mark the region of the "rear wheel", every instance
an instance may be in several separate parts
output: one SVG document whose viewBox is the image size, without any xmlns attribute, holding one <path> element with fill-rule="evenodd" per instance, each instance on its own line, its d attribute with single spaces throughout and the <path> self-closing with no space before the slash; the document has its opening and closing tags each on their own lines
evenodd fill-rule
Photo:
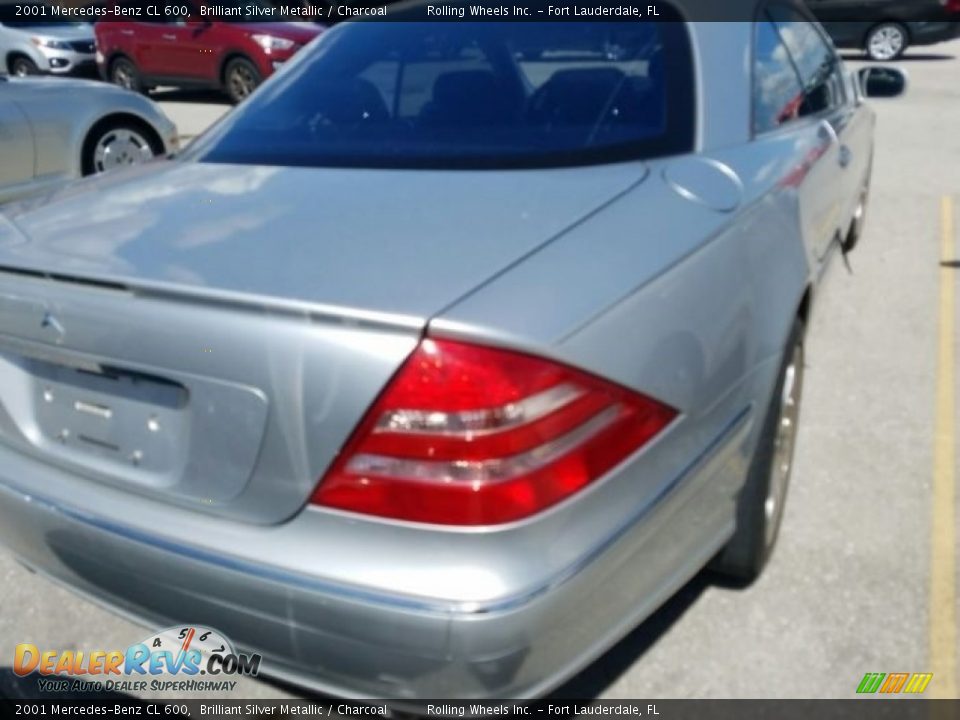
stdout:
<svg viewBox="0 0 960 720">
<path fill-rule="evenodd" d="M 891 61 L 901 56 L 909 44 L 909 36 L 905 26 L 895 22 L 886 22 L 878 25 L 871 29 L 867 36 L 865 45 L 867 54 L 873 61 Z"/>
<path fill-rule="evenodd" d="M 139 71 L 133 62 L 127 58 L 122 57 L 114 60 L 110 67 L 109 79 L 114 84 L 134 92 L 143 92 L 144 90 Z"/>
<path fill-rule="evenodd" d="M 39 74 L 39 68 L 30 58 L 23 56 L 16 56 L 10 63 L 9 70 L 11 75 L 18 77 L 24 77 Z"/>
<path fill-rule="evenodd" d="M 804 364 L 803 339 L 803 322 L 798 318 L 794 322 L 785 351 L 774 393 L 767 411 L 756 451 L 749 470 L 747 481 L 738 499 L 737 516 L 737 527 L 734 535 L 713 562 L 711 568 L 735 581 L 746 584 L 757 578 L 772 554 L 782 520 L 792 468 L 801 399 Z"/>
<path fill-rule="evenodd" d="M 84 145 L 82 157 L 82 167 L 83 175 L 91 175 L 146 162 L 163 153 L 163 147 L 153 131 L 143 124 L 128 120 L 121 119 L 100 123 L 91 130 Z"/>
<path fill-rule="evenodd" d="M 228 63 L 224 72 L 224 89 L 233 103 L 239 103 L 251 94 L 261 82 L 261 76 L 255 65 L 245 58 L 235 58 Z"/>
</svg>

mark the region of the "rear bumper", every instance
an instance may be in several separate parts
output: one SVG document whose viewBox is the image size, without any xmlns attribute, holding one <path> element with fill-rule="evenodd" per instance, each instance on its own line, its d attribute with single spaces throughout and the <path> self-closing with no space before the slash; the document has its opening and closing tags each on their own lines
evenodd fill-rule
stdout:
<svg viewBox="0 0 960 720">
<path fill-rule="evenodd" d="M 213 554 L 199 541 L 220 522 L 197 514 L 178 529 L 136 526 L 62 503 L 43 493 L 56 485 L 61 471 L 0 446 L 0 538 L 24 564 L 154 629 L 182 622 L 218 627 L 241 648 L 263 654 L 262 672 L 328 693 L 357 698 L 416 698 L 528 697 L 545 693 L 583 667 L 650 613 L 704 565 L 732 530 L 732 514 L 709 497 L 704 488 L 729 485 L 742 466 L 742 450 L 751 426 L 749 411 L 735 418 L 693 464 L 652 503 L 566 571 L 484 603 L 455 603 L 330 583 L 320 577 L 296 574 L 251 558 L 242 543 L 230 554 Z M 123 518 L 152 517 L 143 498 L 134 498 L 142 507 Z M 25 487 L 45 489 L 34 494 Z M 284 532 L 267 528 L 258 533 Z"/>
</svg>

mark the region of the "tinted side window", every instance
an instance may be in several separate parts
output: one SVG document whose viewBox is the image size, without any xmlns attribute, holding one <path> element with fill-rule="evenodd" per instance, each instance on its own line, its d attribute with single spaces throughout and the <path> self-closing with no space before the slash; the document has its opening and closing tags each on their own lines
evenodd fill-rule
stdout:
<svg viewBox="0 0 960 720">
<path fill-rule="evenodd" d="M 774 5 L 768 11 L 789 51 L 801 80 L 804 96 L 800 109 L 800 116 L 813 115 L 841 105 L 844 101 L 843 79 L 838 58 L 833 49 L 807 18 L 792 8 Z"/>
<path fill-rule="evenodd" d="M 800 106 L 803 100 L 803 91 L 788 51 L 781 39 L 776 27 L 769 21 L 756 22 L 756 32 L 754 58 L 753 114 L 754 120 L 754 132 L 761 133 L 774 129 L 798 117 Z"/>
</svg>

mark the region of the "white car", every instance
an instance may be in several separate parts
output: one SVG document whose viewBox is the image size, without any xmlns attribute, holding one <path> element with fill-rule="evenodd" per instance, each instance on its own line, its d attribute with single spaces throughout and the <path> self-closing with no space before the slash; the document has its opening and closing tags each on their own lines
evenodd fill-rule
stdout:
<svg viewBox="0 0 960 720">
<path fill-rule="evenodd" d="M 0 5 L 0 71 L 17 76 L 24 76 L 37 74 L 96 76 L 94 31 L 92 23 L 51 19 L 50 9 L 42 5 L 15 4 L 10 5 Z"/>
<path fill-rule="evenodd" d="M 114 86 L 92 81 L 55 78 L 0 77 L 0 203 L 38 190 L 50 188 L 68 180 L 150 160 L 178 149 L 179 144 L 176 126 L 155 103 L 142 96 Z"/>
</svg>

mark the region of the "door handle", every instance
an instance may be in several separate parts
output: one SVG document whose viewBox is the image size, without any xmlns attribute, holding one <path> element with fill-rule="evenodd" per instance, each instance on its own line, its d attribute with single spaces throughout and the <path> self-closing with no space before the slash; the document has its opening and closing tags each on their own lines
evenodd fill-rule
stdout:
<svg viewBox="0 0 960 720">
<path fill-rule="evenodd" d="M 166 40 L 176 40 L 178 36 L 171 34 L 163 34 L 161 37 Z"/>
<path fill-rule="evenodd" d="M 848 167 L 851 163 L 853 159 L 853 153 L 847 145 L 842 145 L 839 150 L 839 163 L 842 168 Z"/>
</svg>

